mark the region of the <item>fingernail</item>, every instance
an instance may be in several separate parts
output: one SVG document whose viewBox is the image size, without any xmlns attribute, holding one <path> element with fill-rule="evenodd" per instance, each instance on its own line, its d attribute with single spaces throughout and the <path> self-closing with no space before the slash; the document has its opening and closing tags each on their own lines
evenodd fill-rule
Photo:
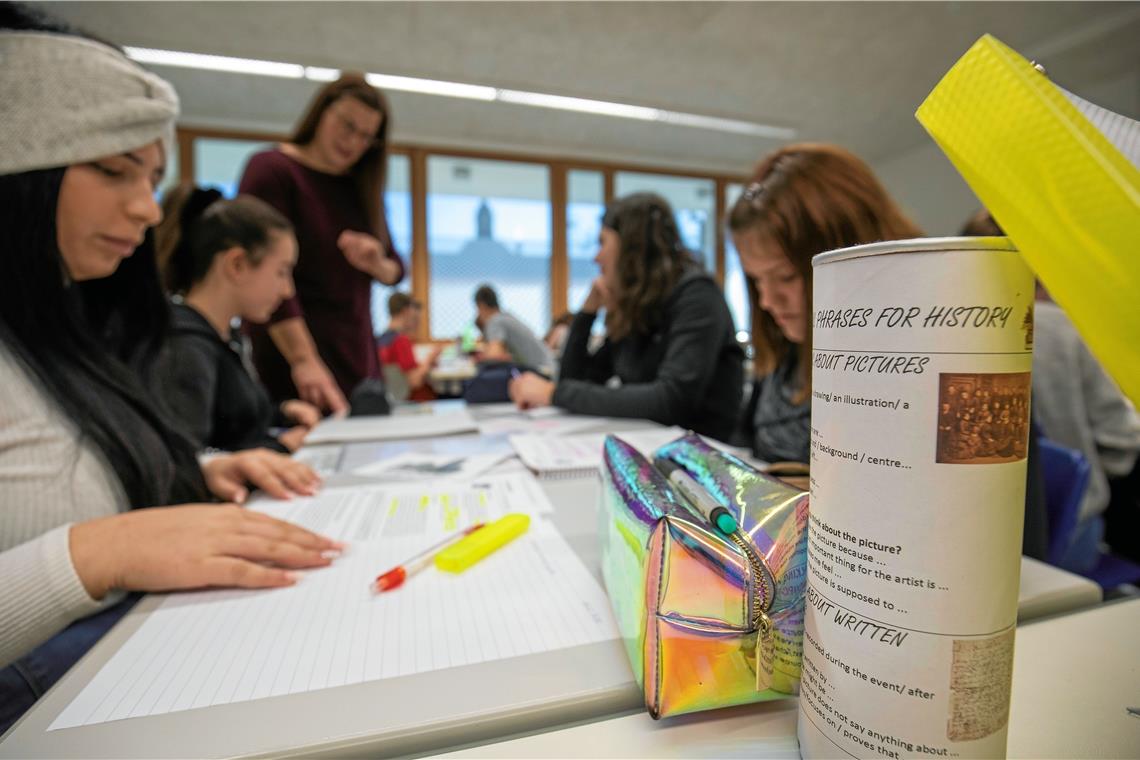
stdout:
<svg viewBox="0 0 1140 760">
<path fill-rule="evenodd" d="M 286 572 L 284 575 L 285 579 L 291 584 L 295 584 L 300 580 L 302 576 L 298 573 L 294 572 Z"/>
<path fill-rule="evenodd" d="M 243 489 L 240 489 L 234 493 L 234 502 L 240 504 L 244 503 L 248 495 L 247 491 Z"/>
</svg>

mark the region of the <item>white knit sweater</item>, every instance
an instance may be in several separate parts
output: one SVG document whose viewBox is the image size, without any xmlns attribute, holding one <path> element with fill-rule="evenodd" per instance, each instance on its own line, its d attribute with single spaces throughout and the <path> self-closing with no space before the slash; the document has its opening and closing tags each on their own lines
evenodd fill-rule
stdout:
<svg viewBox="0 0 1140 760">
<path fill-rule="evenodd" d="M 77 619 L 101 610 L 104 604 L 89 598 L 73 567 L 69 546 L 70 524 L 113 514 L 126 510 L 127 501 L 120 484 L 101 455 L 87 442 L 80 442 L 78 430 L 38 386 L 31 375 L 4 344 L 0 342 L 0 580 L 0 667 L 6 666 Z"/>
</svg>

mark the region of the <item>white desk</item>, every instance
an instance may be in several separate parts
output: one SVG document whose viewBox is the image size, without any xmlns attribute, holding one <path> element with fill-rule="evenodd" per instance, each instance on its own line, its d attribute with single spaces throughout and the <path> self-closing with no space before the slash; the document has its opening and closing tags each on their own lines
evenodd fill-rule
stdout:
<svg viewBox="0 0 1140 760">
<path fill-rule="evenodd" d="M 454 356 L 449 358 L 441 359 L 437 366 L 432 368 L 428 375 L 428 383 L 436 392 L 445 395 L 457 396 L 461 394 L 463 389 L 463 382 L 474 378 L 477 374 L 478 369 L 474 360 L 466 356 Z"/>
<path fill-rule="evenodd" d="M 642 694 L 632 679 L 623 646 L 616 640 L 577 648 L 318 691 L 51 732 L 44 730 L 139 625 L 158 600 L 146 599 L 94 647 L 0 742 L 0 757 L 107 757 L 358 756 L 364 753 L 374 757 L 430 753 L 585 721 L 594 721 L 641 710 Z M 596 535 L 597 478 L 543 483 L 556 510 L 553 521 L 588 567 L 600 577 L 599 550 Z M 630 429 L 647 424 L 629 420 L 612 422 L 611 430 Z M 1050 588 L 1068 584 L 1065 574 L 1054 576 Z"/>
<path fill-rule="evenodd" d="M 1099 604 L 1103 598 L 1101 587 L 1091 580 L 1027 557 L 1022 557 L 1018 614 L 1019 623 L 1057 614 L 1070 612 Z"/>
<path fill-rule="evenodd" d="M 1140 628 L 1140 600 L 1129 600 L 1054 619 L 1018 627 L 1007 754 L 1012 758 L 1119 758 L 1140 756 L 1140 719 L 1126 714 L 1126 706 L 1140 706 L 1140 650 L 1136 645 L 1136 633 Z M 796 700 L 790 700 L 654 721 L 644 712 L 450 753 L 449 758 L 529 758 L 574 756 L 584 758 L 735 758 L 799 758 L 796 736 Z"/>
</svg>

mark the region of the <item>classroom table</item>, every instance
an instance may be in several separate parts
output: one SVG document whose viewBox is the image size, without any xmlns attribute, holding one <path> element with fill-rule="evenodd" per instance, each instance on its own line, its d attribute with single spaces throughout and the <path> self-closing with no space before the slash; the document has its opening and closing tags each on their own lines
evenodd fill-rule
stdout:
<svg viewBox="0 0 1140 760">
<path fill-rule="evenodd" d="M 420 755 L 583 722 L 592 722 L 641 709 L 642 695 L 632 678 L 623 646 L 616 640 L 568 649 L 304 693 L 48 732 L 49 724 L 140 625 L 161 597 L 144 600 L 81 660 L 0 742 L 0 757 L 148 757 L 318 756 L 331 757 Z M 599 484 L 596 476 L 570 480 L 546 481 L 542 485 L 555 508 L 553 522 L 588 568 L 600 579 L 599 551 L 595 523 Z M 1035 575 L 1051 579 L 1035 587 L 1048 590 L 1052 612 L 1089 600 L 1079 594 L 1064 595 L 1057 590 L 1072 584 L 1075 577 L 1048 567 L 1035 569 Z M 611 420 L 599 423 L 598 429 L 617 430 L 648 426 L 653 423 Z"/>
<path fill-rule="evenodd" d="M 475 377 L 477 373 L 477 367 L 475 361 L 467 356 L 456 356 L 446 359 L 441 359 L 438 365 L 432 368 L 428 375 L 428 383 L 440 396 L 461 396 L 463 389 L 463 383 Z"/>
<path fill-rule="evenodd" d="M 1103 593 L 1100 586 L 1087 578 L 1068 572 L 1031 558 L 1023 557 L 1021 568 L 1018 611 L 1018 621 L 1022 622 L 1065 613 L 1096 605 L 1102 601 Z"/>
<path fill-rule="evenodd" d="M 1140 599 L 1128 599 L 1081 612 L 1022 625 L 1017 629 L 1007 755 L 1012 758 L 1123 758 L 1140 756 L 1140 718 L 1129 714 L 1126 707 L 1140 708 L 1140 656 L 1135 645 L 1135 633 L 1140 627 Z M 796 730 L 796 701 L 791 699 L 654 721 L 642 711 L 619 717 L 443 754 L 448 758 L 554 758 L 559 757 L 604 758 L 799 758 Z"/>
</svg>

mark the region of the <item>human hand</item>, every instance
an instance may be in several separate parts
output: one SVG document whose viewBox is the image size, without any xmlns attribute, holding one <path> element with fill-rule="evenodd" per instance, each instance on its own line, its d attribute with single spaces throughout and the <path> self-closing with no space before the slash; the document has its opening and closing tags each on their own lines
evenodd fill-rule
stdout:
<svg viewBox="0 0 1140 760">
<path fill-rule="evenodd" d="M 277 436 L 277 440 L 290 452 L 294 452 L 302 446 L 305 438 L 309 432 L 309 428 L 304 426 L 295 426 L 281 433 Z"/>
<path fill-rule="evenodd" d="M 282 414 L 288 419 L 306 428 L 311 428 L 321 420 L 321 412 L 316 406 L 308 402 L 297 399 L 292 399 L 282 403 L 280 407 Z"/>
<path fill-rule="evenodd" d="M 298 576 L 289 569 L 324 567 L 332 563 L 331 555 L 343 551 L 345 545 L 286 522 L 234 505 L 207 505 L 201 504 L 135 510 L 72 525 L 69 535 L 70 553 L 75 570 L 91 598 L 100 599 L 113 589 L 140 591 L 165 591 L 216 586 L 259 588 L 293 585 Z"/>
<path fill-rule="evenodd" d="M 215 457 L 201 466 L 208 487 L 215 496 L 228 501 L 243 502 L 248 496 L 247 483 L 260 488 L 274 498 L 287 499 L 295 494 L 312 496 L 320 486 L 321 478 L 308 466 L 282 454 L 265 449 L 253 449 Z"/>
<path fill-rule="evenodd" d="M 345 230 L 338 236 L 337 244 L 345 257 L 354 268 L 366 273 L 385 284 L 394 284 L 399 277 L 400 265 L 388 257 L 380 240 L 371 235 L 351 230 Z"/>
<path fill-rule="evenodd" d="M 585 301 L 582 306 L 581 310 L 588 313 L 596 313 L 603 308 L 609 308 L 611 295 L 607 286 L 602 276 L 597 276 L 592 283 L 591 289 Z"/>
<path fill-rule="evenodd" d="M 508 393 L 511 400 L 521 409 L 529 409 L 551 405 L 555 386 L 553 382 L 547 380 L 532 372 L 526 372 L 510 380 L 508 388 Z"/>
<path fill-rule="evenodd" d="M 348 412 L 348 402 L 337 385 L 331 373 L 319 358 L 314 356 L 291 365 L 292 379 L 302 400 L 306 401 L 321 409 L 326 409 L 333 413 Z"/>
</svg>

